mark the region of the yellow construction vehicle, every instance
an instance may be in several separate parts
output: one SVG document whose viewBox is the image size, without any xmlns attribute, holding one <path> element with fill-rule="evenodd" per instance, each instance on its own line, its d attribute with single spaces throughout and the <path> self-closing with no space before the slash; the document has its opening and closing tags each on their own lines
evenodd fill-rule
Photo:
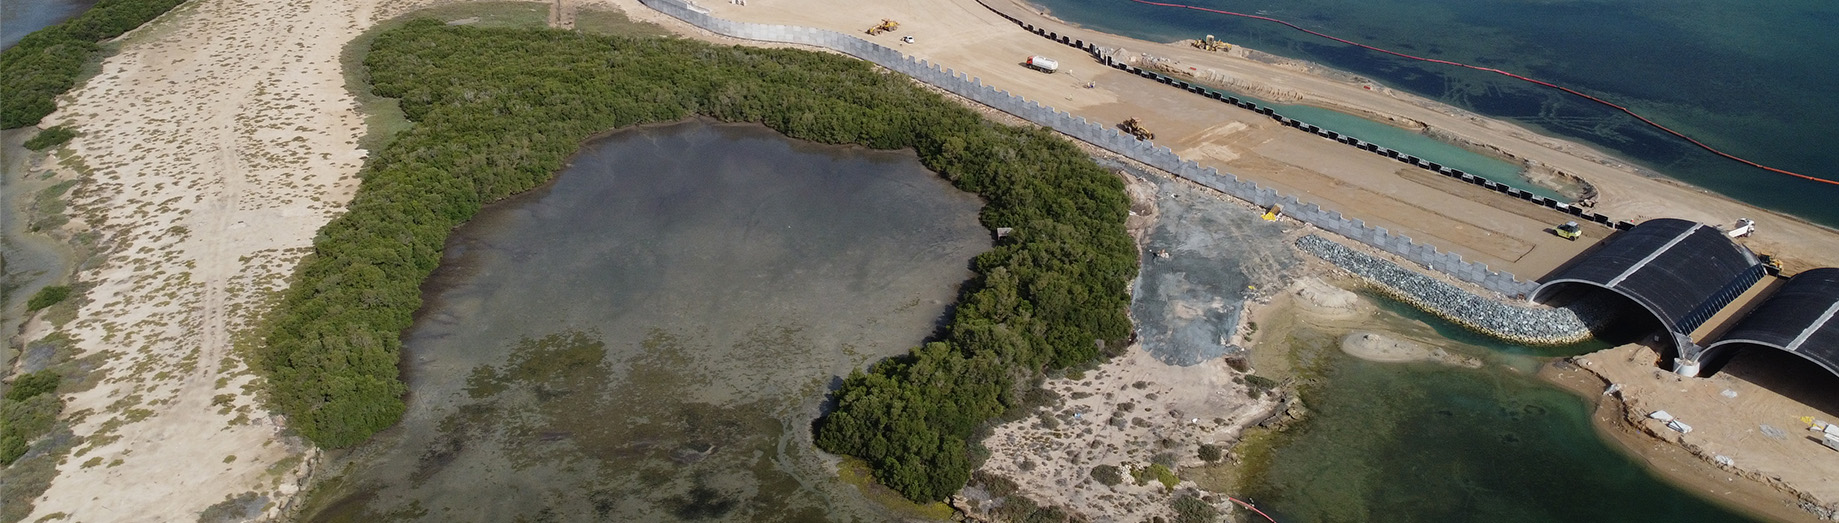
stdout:
<svg viewBox="0 0 1839 523">
<path fill-rule="evenodd" d="M 1263 220 L 1268 221 L 1276 221 L 1281 216 L 1282 210 L 1281 204 L 1273 204 L 1262 217 Z"/>
<path fill-rule="evenodd" d="M 885 32 L 889 32 L 897 30 L 899 26 L 898 22 L 888 19 L 883 19 L 879 24 L 867 30 L 867 34 L 872 36 L 880 34 Z"/>
<path fill-rule="evenodd" d="M 1574 221 L 1570 221 L 1558 226 L 1553 229 L 1554 233 L 1559 237 L 1574 241 L 1582 236 L 1582 230 L 1578 223 Z"/>
<path fill-rule="evenodd" d="M 1154 140 L 1154 134 L 1142 126 L 1138 119 L 1134 118 L 1130 118 L 1119 124 L 1118 128 L 1140 140 Z"/>
<path fill-rule="evenodd" d="M 1196 48 L 1209 51 L 1229 51 L 1232 45 L 1217 39 L 1212 35 L 1205 35 L 1204 39 L 1190 41 L 1191 45 Z"/>
<path fill-rule="evenodd" d="M 1783 269 L 1781 263 L 1777 259 L 1770 255 L 1766 254 L 1762 254 L 1758 257 L 1761 264 L 1769 275 L 1780 276 Z"/>
</svg>

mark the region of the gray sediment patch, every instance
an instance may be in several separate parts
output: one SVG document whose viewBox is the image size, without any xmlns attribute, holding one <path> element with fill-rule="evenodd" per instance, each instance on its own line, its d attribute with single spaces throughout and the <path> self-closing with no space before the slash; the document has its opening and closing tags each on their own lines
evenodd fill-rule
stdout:
<svg viewBox="0 0 1839 523">
<path fill-rule="evenodd" d="M 1159 362 L 1170 365 L 1189 366 L 1244 350 L 1235 345 L 1246 300 L 1255 298 L 1259 290 L 1280 288 L 1284 273 L 1298 262 L 1284 241 L 1285 224 L 1261 221 L 1258 212 L 1200 186 L 1100 158 L 1101 165 L 1129 172 L 1156 186 L 1156 222 L 1143 242 L 1142 267 L 1133 289 L 1131 311 L 1142 348 Z"/>
<path fill-rule="evenodd" d="M 1362 278 L 1383 294 L 1475 331 L 1511 342 L 1532 345 L 1562 345 L 1584 341 L 1591 337 L 1591 328 L 1601 322 L 1605 311 L 1594 302 L 1578 302 L 1561 307 L 1519 306 L 1480 296 L 1454 285 L 1401 267 L 1394 263 L 1359 252 L 1333 241 L 1314 235 L 1305 235 L 1295 242 L 1299 248 Z"/>
</svg>

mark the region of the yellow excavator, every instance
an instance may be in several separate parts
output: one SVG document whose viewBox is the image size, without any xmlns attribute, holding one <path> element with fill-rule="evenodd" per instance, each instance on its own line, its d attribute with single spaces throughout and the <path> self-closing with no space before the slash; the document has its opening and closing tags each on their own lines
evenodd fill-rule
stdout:
<svg viewBox="0 0 1839 523">
<path fill-rule="evenodd" d="M 1154 140 L 1154 134 L 1142 126 L 1138 119 L 1131 118 L 1124 121 L 1118 125 L 1119 129 L 1134 136 L 1140 140 Z"/>
<path fill-rule="evenodd" d="M 898 29 L 899 23 L 890 19 L 882 19 L 879 25 L 869 28 L 866 32 L 870 36 L 882 34 L 881 33 L 894 31 Z"/>
<path fill-rule="evenodd" d="M 1223 41 L 1217 39 L 1212 35 L 1205 35 L 1204 39 L 1194 40 L 1190 41 L 1191 45 L 1196 48 L 1208 51 L 1227 51 L 1231 50 L 1231 45 Z"/>
</svg>

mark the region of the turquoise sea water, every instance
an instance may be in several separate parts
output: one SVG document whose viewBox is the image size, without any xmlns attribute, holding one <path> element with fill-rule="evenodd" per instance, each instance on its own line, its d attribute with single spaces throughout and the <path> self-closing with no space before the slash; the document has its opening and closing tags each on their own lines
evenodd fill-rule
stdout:
<svg viewBox="0 0 1839 523">
<path fill-rule="evenodd" d="M 1619 103 L 1727 152 L 1772 166 L 1826 179 L 1839 179 L 1839 148 L 1829 143 L 1839 128 L 1839 72 L 1832 64 L 1839 48 L 1839 1 L 1791 0 L 1761 3 L 1732 0 L 1372 0 L 1361 2 L 1322 0 L 1183 0 L 1188 4 L 1285 19 L 1310 29 L 1401 52 L 1507 70 L 1570 87 Z M 1398 88 L 1484 114 L 1517 121 L 1548 133 L 1586 142 L 1680 180 L 1763 207 L 1782 211 L 1830 226 L 1839 226 L 1839 186 L 1800 180 L 1760 170 L 1718 157 L 1610 109 L 1546 88 L 1484 72 L 1401 59 L 1315 37 L 1267 22 L 1138 4 L 1124 0 L 1033 0 L 1061 19 L 1098 30 L 1158 41 L 1172 41 L 1212 34 L 1232 43 L 1350 71 Z"/>
</svg>

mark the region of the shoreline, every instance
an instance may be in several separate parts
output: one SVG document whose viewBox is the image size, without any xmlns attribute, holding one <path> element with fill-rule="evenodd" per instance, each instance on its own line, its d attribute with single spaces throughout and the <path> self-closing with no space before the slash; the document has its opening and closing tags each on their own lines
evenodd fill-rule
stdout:
<svg viewBox="0 0 1839 523">
<path fill-rule="evenodd" d="M 1425 109 L 1474 121 L 1484 121 L 1512 128 L 1518 136 L 1539 138 L 1558 144 L 1557 149 L 1627 173 L 1693 190 L 1707 191 L 1695 185 L 1669 177 L 1660 171 L 1623 158 L 1596 145 L 1582 142 L 1574 138 L 1549 134 L 1505 118 L 1484 114 L 1388 86 L 1355 73 L 1338 69 L 1310 60 L 1284 56 L 1233 43 L 1229 54 L 1302 74 L 1353 85 L 1365 85 L 1374 90 Z M 1562 178 L 1574 179 L 1593 189 L 1588 178 L 1560 170 L 1502 149 L 1496 145 L 1474 139 L 1427 123 L 1419 119 L 1352 104 L 1313 93 L 1295 92 L 1296 102 L 1271 101 L 1311 106 L 1345 113 L 1379 123 L 1421 132 L 1428 136 L 1477 153 L 1523 165 L 1528 171 L 1536 168 L 1554 171 Z M 1183 49 L 1192 39 L 1158 42 L 1107 32 L 1055 16 L 1050 8 L 1025 0 L 1006 0 L 1043 18 L 1065 26 L 1112 37 Z M 1767 209 L 1761 210 L 1793 219 L 1807 225 L 1839 233 L 1839 226 L 1814 223 L 1798 216 Z M 1712 193 L 1742 205 L 1761 208 L 1751 203 Z M 992 3 L 1005 0 L 978 0 L 985 6 L 1000 12 Z M 1539 183 L 1536 177 L 1528 176 L 1529 180 Z"/>
<path fill-rule="evenodd" d="M 1770 253 L 1783 261 L 1788 273 L 1839 263 L 1839 227 L 1816 223 L 1794 215 L 1767 209 L 1692 185 L 1594 146 L 1566 137 L 1548 135 L 1512 121 L 1481 114 L 1375 83 L 1361 76 L 1305 60 L 1281 57 L 1271 63 L 1190 48 L 1182 41 L 1159 43 L 1105 32 L 1070 23 L 1021 0 L 975 0 L 989 10 L 1015 17 L 1003 5 L 1027 11 L 1026 16 L 1091 33 L 1087 41 L 1103 46 L 1098 40 L 1144 43 L 1177 59 L 1195 59 L 1194 63 L 1216 66 L 1228 63 L 1219 60 L 1254 62 L 1282 73 L 1265 81 L 1287 84 L 1301 95 L 1334 101 L 1326 109 L 1346 112 L 1342 107 L 1359 107 L 1361 112 L 1421 123 L 1441 135 L 1434 138 L 1470 149 L 1480 147 L 1521 163 L 1529 180 L 1553 176 L 1560 184 L 1575 180 L 1584 196 L 1595 198 L 1593 210 L 1617 220 L 1638 221 L 1660 217 L 1677 217 L 1721 227 L 1741 216 L 1752 218 L 1772 233 L 1744 240 L 1755 251 Z M 1365 101 L 1339 97 L 1296 84 L 1335 85 L 1337 90 Z M 1500 136 L 1506 142 L 1479 138 L 1470 131 Z M 1387 104 L 1361 103 L 1381 100 L 1395 102 Z M 1687 204 L 1688 200 L 1704 200 L 1702 205 Z M 1214 60 L 1199 61 L 1206 56 L 1221 57 Z M 1384 124 L 1363 114 L 1355 115 Z"/>
<path fill-rule="evenodd" d="M 1600 438 L 1618 451 L 1641 464 L 1643 469 L 1669 484 L 1734 511 L 1775 521 L 1795 521 L 1816 522 L 1825 520 L 1799 506 L 1805 500 L 1800 492 L 1762 482 L 1744 474 L 1734 474 L 1686 450 L 1675 443 L 1659 440 L 1625 421 L 1629 415 L 1637 415 L 1628 403 L 1605 391 L 1609 382 L 1604 376 L 1589 368 L 1570 363 L 1570 358 L 1555 358 L 1540 366 L 1537 374 L 1540 379 L 1574 394 L 1591 405 L 1591 423 Z"/>
</svg>

